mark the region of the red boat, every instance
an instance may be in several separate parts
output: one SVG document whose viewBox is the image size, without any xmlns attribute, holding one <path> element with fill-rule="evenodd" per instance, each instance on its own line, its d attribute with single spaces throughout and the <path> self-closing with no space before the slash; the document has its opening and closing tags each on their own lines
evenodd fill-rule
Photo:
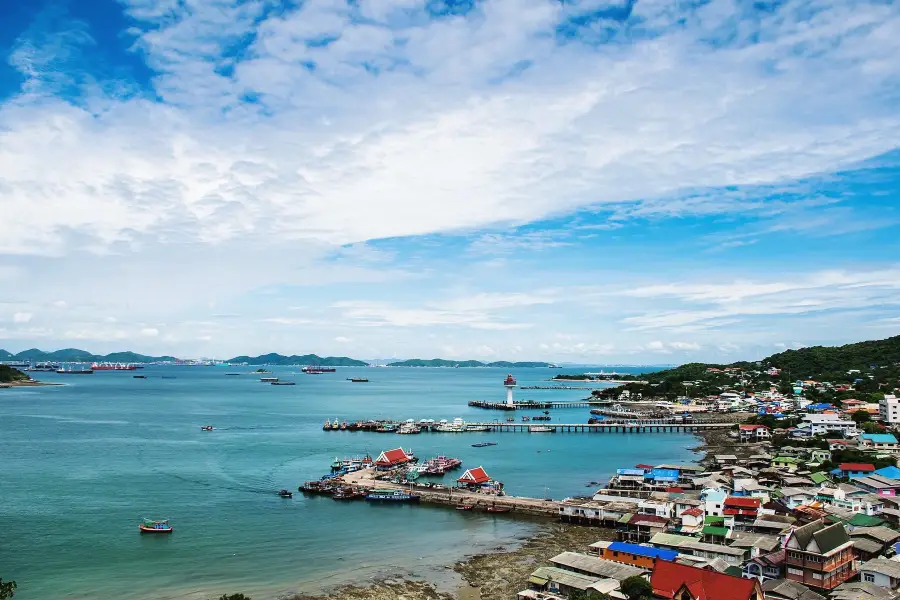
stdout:
<svg viewBox="0 0 900 600">
<path fill-rule="evenodd" d="M 496 513 L 507 513 L 511 511 L 511 508 L 507 507 L 503 507 L 493 506 L 494 505 L 487 507 L 487 512 Z"/>
<path fill-rule="evenodd" d="M 156 520 L 144 519 L 142 523 L 138 526 L 141 533 L 153 533 L 157 534 L 162 533 L 173 533 L 173 527 L 169 524 L 168 520 Z"/>
<path fill-rule="evenodd" d="M 456 505 L 455 509 L 459 511 L 469 511 L 473 510 L 473 505 Z"/>
</svg>

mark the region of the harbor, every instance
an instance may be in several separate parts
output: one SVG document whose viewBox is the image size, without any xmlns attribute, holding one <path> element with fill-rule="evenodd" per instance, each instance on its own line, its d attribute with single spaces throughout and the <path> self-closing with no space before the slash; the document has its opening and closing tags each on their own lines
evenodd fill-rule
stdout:
<svg viewBox="0 0 900 600">
<path fill-rule="evenodd" d="M 429 420 L 388 421 L 378 420 L 357 421 L 349 423 L 343 422 L 336 427 L 330 421 L 325 431 L 367 431 L 383 433 L 466 433 L 486 431 L 508 433 L 667 433 L 683 432 L 688 433 L 716 429 L 728 429 L 733 427 L 737 421 L 732 420 L 712 422 L 685 421 L 680 417 L 636 420 L 606 419 L 598 422 L 580 423 L 553 423 L 538 416 L 533 419 L 538 420 L 540 424 L 534 424 L 531 420 L 523 422 L 508 421 L 502 422 L 498 420 L 478 422 L 465 422 L 460 419 L 453 422 Z"/>
</svg>

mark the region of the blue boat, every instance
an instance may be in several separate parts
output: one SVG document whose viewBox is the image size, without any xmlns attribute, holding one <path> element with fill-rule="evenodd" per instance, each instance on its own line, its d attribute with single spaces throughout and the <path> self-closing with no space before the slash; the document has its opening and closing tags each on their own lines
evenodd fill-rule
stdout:
<svg viewBox="0 0 900 600">
<path fill-rule="evenodd" d="M 411 494 L 400 490 L 386 489 L 376 489 L 366 494 L 365 499 L 369 501 L 402 502 L 419 502 L 420 496 Z"/>
</svg>

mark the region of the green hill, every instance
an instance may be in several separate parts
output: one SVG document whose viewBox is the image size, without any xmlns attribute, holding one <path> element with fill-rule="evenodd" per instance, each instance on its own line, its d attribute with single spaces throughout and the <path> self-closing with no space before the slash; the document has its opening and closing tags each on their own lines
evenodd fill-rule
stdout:
<svg viewBox="0 0 900 600">
<path fill-rule="evenodd" d="M 869 371 L 875 368 L 891 369 L 900 366 L 900 335 L 883 340 L 867 341 L 835 347 L 817 346 L 785 351 L 771 356 L 761 361 L 763 366 L 780 368 L 799 378 L 818 378 L 838 374 L 846 375 L 849 370 Z"/>
<path fill-rule="evenodd" d="M 0 365 L 0 384 L 4 383 L 8 383 L 21 380 L 27 380 L 28 376 L 17 369 L 4 365 Z"/>
<path fill-rule="evenodd" d="M 294 365 L 339 366 L 367 366 L 366 362 L 346 357 L 321 357 L 315 354 L 299 355 L 293 355 L 287 356 L 275 353 L 269 353 L 253 357 L 244 355 L 233 358 L 226 362 L 235 363 L 244 363 L 256 365 Z"/>
<path fill-rule="evenodd" d="M 519 362 L 499 361 L 487 363 L 475 360 L 462 360 L 432 359 L 428 360 L 424 359 L 411 359 L 397 362 L 389 363 L 389 366 L 400 367 L 454 367 L 458 366 L 462 368 L 471 367 L 523 368 L 548 367 L 551 363 L 541 362 Z"/>
<path fill-rule="evenodd" d="M 99 355 L 80 349 L 71 348 L 52 351 L 43 351 L 39 349 L 33 348 L 13 355 L 0 349 L 0 360 L 14 360 L 34 362 L 111 362 L 142 363 L 162 361 L 176 361 L 176 357 L 166 356 L 149 356 L 128 351 L 111 353 L 106 355 Z"/>
</svg>

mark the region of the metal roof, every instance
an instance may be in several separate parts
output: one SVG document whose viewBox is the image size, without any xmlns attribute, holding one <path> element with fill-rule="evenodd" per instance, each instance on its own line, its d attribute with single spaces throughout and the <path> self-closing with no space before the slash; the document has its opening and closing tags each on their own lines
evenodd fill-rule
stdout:
<svg viewBox="0 0 900 600">
<path fill-rule="evenodd" d="M 616 579 L 620 581 L 632 576 L 641 575 L 645 572 L 640 568 L 582 554 L 571 552 L 564 552 L 550 559 L 551 563 L 590 573 L 600 578 Z"/>
<path fill-rule="evenodd" d="M 596 577 L 583 575 L 562 569 L 554 567 L 543 566 L 531 573 L 530 580 L 543 580 L 545 583 L 549 581 L 554 581 L 564 586 L 581 590 L 584 590 L 599 579 Z M 540 586 L 544 583 L 533 582 Z"/>
<path fill-rule="evenodd" d="M 874 558 L 860 565 L 859 570 L 861 572 L 870 571 L 876 573 L 882 574 L 894 579 L 900 579 L 900 562 L 882 558 Z"/>
</svg>

